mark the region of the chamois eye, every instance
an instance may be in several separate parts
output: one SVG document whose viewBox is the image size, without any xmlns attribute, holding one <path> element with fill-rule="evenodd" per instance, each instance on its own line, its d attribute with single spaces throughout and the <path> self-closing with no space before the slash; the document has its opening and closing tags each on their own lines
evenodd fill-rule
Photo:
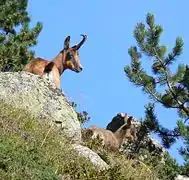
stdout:
<svg viewBox="0 0 189 180">
<path fill-rule="evenodd" d="M 73 54 L 69 52 L 67 55 L 68 57 L 68 59 L 74 59 L 74 58 Z"/>
</svg>

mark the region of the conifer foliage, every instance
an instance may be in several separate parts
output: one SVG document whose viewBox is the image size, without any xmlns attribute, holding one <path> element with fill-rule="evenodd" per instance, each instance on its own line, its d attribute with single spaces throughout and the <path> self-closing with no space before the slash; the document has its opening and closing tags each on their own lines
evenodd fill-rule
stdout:
<svg viewBox="0 0 189 180">
<path fill-rule="evenodd" d="M 38 22 L 33 28 L 29 28 L 30 19 L 29 15 L 27 11 L 28 0 L 2 0 L 4 1 L 0 1 L 0 71 L 16 71 L 21 70 L 26 63 L 34 56 L 34 52 L 30 48 L 37 44 L 37 38 L 39 34 L 42 29 L 42 24 Z"/>
<path fill-rule="evenodd" d="M 144 129 L 146 129 L 146 132 L 154 132 L 158 134 L 161 138 L 164 146 L 168 148 L 179 138 L 183 140 L 184 144 L 180 151 L 183 155 L 186 161 L 189 162 L 189 102 L 189 66 L 182 64 L 178 64 L 176 72 L 173 71 L 172 64 L 179 60 L 179 56 L 183 53 L 183 47 L 184 43 L 181 37 L 177 37 L 173 49 L 168 53 L 166 46 L 160 44 L 160 38 L 163 31 L 162 26 L 155 24 L 155 19 L 154 14 L 148 13 L 146 17 L 146 23 L 137 23 L 137 24 L 134 30 L 134 37 L 137 41 L 137 45 L 129 48 L 128 52 L 131 58 L 131 64 L 126 66 L 125 66 L 124 70 L 129 81 L 138 87 L 141 87 L 143 92 L 148 95 L 149 95 L 150 103 L 146 105 L 146 116 L 143 122 Z M 176 109 L 178 113 L 178 117 L 177 122 L 174 129 L 171 130 L 161 126 L 158 120 L 158 114 L 155 114 L 155 108 L 158 103 L 162 104 L 165 108 L 172 109 Z M 149 67 L 147 70 L 142 67 L 142 60 L 148 61 Z M 172 119 L 168 119 L 165 117 L 164 121 L 168 121 L 173 124 Z"/>
</svg>

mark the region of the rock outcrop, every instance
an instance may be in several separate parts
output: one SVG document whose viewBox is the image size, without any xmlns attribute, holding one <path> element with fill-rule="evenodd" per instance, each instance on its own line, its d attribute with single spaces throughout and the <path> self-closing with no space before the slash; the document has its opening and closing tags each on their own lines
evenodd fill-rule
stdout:
<svg viewBox="0 0 189 180">
<path fill-rule="evenodd" d="M 0 73 L 0 100 L 8 104 L 10 104 L 17 108 L 19 108 L 27 111 L 34 116 L 37 120 L 49 120 L 57 124 L 67 137 L 72 139 L 75 142 L 81 142 L 81 129 L 80 124 L 77 119 L 77 114 L 71 106 L 66 98 L 60 90 L 56 89 L 54 85 L 49 81 L 45 79 L 40 78 L 39 76 L 24 72 L 8 72 L 6 73 Z"/>
<path fill-rule="evenodd" d="M 79 154 L 80 155 L 81 155 L 89 159 L 90 159 L 90 160 L 94 166 L 96 166 L 98 169 L 103 170 L 108 169 L 109 167 L 100 157 L 97 153 L 93 152 L 92 150 L 87 147 L 77 144 L 74 144 L 73 147 Z"/>
<path fill-rule="evenodd" d="M 174 180 L 189 180 L 189 177 L 181 175 L 177 175 Z"/>
<path fill-rule="evenodd" d="M 81 139 L 81 127 L 80 123 L 77 118 L 77 114 L 76 113 L 62 92 L 58 89 L 47 79 L 43 79 L 36 75 L 30 73 L 24 72 L 8 72 L 4 73 L 0 73 L 0 102 L 12 105 L 16 108 L 22 109 L 28 112 L 35 117 L 38 121 L 45 121 L 56 124 L 61 134 L 65 137 L 69 138 L 72 143 L 73 147 L 78 153 L 78 154 L 83 156 L 87 158 L 96 166 L 100 169 L 104 169 L 109 166 L 94 152 L 88 148 L 80 145 Z"/>
</svg>

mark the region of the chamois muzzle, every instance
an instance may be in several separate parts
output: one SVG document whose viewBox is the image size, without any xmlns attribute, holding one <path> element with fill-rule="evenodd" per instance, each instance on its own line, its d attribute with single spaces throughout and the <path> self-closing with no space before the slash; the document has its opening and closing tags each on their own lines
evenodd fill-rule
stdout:
<svg viewBox="0 0 189 180">
<path fill-rule="evenodd" d="M 79 68 L 75 68 L 74 71 L 77 73 L 81 72 L 83 69 L 83 67 L 77 67 Z"/>
<path fill-rule="evenodd" d="M 76 49 L 79 50 L 79 49 L 84 43 L 87 39 L 88 38 L 87 35 L 85 35 L 81 34 L 81 36 L 84 38 L 76 45 Z"/>
</svg>

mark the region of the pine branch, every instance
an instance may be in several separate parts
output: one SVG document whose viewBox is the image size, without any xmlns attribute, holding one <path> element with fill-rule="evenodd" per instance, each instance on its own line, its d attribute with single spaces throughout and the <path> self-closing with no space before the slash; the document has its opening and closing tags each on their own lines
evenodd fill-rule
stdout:
<svg viewBox="0 0 189 180">
<path fill-rule="evenodd" d="M 42 24 L 38 22 L 33 28 L 30 28 L 29 23 L 30 25 L 30 17 L 27 11 L 28 0 L 5 0 L 0 3 L 0 60 L 0 71 L 17 71 L 22 70 L 24 65 L 28 63 L 34 56 L 34 51 L 31 50 L 31 47 L 35 46 L 37 43 L 37 38 L 39 34 L 42 29 Z"/>
<path fill-rule="evenodd" d="M 183 110 L 187 115 L 188 117 L 189 115 L 189 111 L 185 108 L 184 104 L 180 101 L 178 99 L 175 93 L 174 92 L 174 91 L 171 84 L 170 83 L 169 79 L 170 75 L 169 75 L 167 67 L 165 66 L 162 59 L 160 58 L 159 57 L 155 49 L 154 48 L 155 52 L 155 56 L 159 61 L 164 69 L 165 79 L 168 87 L 174 100 L 178 103 L 179 106 L 177 107 L 183 109 Z"/>
<path fill-rule="evenodd" d="M 174 47 L 172 52 L 168 54 L 168 56 L 165 60 L 165 65 L 167 65 L 172 64 L 170 63 L 174 61 L 172 60 L 175 60 L 177 56 L 178 56 L 182 53 L 183 49 L 183 45 L 184 45 L 183 41 L 181 37 L 178 37 L 176 40 L 176 42 L 175 47 Z"/>
<path fill-rule="evenodd" d="M 189 117 L 185 119 L 184 122 L 185 124 L 189 119 Z"/>
<path fill-rule="evenodd" d="M 148 87 L 142 86 L 145 90 L 146 88 L 147 93 L 148 93 L 153 97 L 155 101 L 157 101 L 161 103 L 163 103 L 163 101 L 154 94 Z M 138 77 L 138 73 L 137 72 L 138 79 L 139 77 L 142 82 L 142 79 L 139 75 Z"/>
<path fill-rule="evenodd" d="M 166 106 L 165 102 L 163 101 L 161 101 L 163 100 L 157 97 L 159 96 L 155 95 L 156 94 L 152 92 L 149 88 L 144 86 L 140 84 L 137 85 L 144 87 L 142 88 L 146 89 L 147 93 L 151 95 L 152 98 L 153 96 L 154 101 L 157 102 L 158 102 Z M 174 108 L 177 109 L 181 106 L 177 106 L 169 105 L 170 108 Z M 137 77 L 140 78 L 141 81 L 143 79 L 138 75 L 141 73 L 137 73 Z M 136 85 L 136 82 L 135 83 Z"/>
</svg>

